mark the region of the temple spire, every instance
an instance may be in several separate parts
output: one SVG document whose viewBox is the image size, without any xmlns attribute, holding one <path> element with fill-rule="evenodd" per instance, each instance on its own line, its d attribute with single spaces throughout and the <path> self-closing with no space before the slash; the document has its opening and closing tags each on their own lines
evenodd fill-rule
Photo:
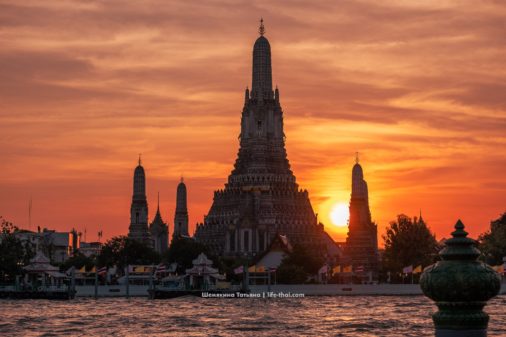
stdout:
<svg viewBox="0 0 506 337">
<path fill-rule="evenodd" d="M 264 37 L 265 29 L 263 25 L 263 20 L 262 18 L 259 30 L 260 35 L 255 42 L 253 50 L 253 55 L 252 88 L 251 90 L 252 98 L 265 99 L 272 99 L 273 97 L 271 59 L 271 53 L 269 41 Z"/>
<path fill-rule="evenodd" d="M 265 28 L 263 22 L 263 18 L 261 18 L 260 22 L 259 33 L 262 37 L 265 33 Z"/>
<path fill-rule="evenodd" d="M 141 153 L 139 153 L 138 165 L 141 166 Z"/>
<path fill-rule="evenodd" d="M 181 182 L 177 185 L 176 204 L 176 209 L 174 219 L 174 228 L 173 237 L 187 236 L 189 235 L 188 230 L 188 222 L 187 199 L 187 191 L 186 186 L 183 180 L 184 180 L 181 175 Z"/>
<path fill-rule="evenodd" d="M 148 231 L 148 206 L 146 196 L 146 177 L 144 169 L 141 164 L 141 158 L 139 153 L 138 166 L 134 169 L 133 186 L 133 193 L 130 213 L 130 223 L 128 236 L 133 239 L 151 245 L 150 235 Z"/>
</svg>

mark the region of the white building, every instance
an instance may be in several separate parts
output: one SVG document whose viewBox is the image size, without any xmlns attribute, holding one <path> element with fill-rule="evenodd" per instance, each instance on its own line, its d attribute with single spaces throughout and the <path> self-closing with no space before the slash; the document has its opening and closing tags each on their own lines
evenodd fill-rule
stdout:
<svg viewBox="0 0 506 337">
<path fill-rule="evenodd" d="M 75 231 L 67 232 L 58 232 L 55 230 L 49 230 L 45 228 L 41 231 L 37 232 L 22 230 L 14 233 L 16 237 L 25 243 L 30 243 L 36 252 L 41 252 L 49 258 L 52 263 L 61 263 L 67 260 L 79 247 L 79 237 Z"/>
</svg>

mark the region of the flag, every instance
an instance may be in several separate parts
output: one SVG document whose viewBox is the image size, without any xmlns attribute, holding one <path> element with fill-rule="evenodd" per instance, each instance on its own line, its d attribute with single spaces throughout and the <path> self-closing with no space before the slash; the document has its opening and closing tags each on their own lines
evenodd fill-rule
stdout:
<svg viewBox="0 0 506 337">
<path fill-rule="evenodd" d="M 80 273 L 85 273 L 86 272 L 85 267 L 87 266 L 84 266 L 77 271 Z"/>
<path fill-rule="evenodd" d="M 325 265 L 323 266 L 319 269 L 318 274 L 326 274 L 328 271 L 328 267 L 329 266 Z"/>
<path fill-rule="evenodd" d="M 421 273 L 422 271 L 422 265 L 421 265 L 417 266 L 417 267 L 413 269 L 412 273 L 415 274 Z"/>
<path fill-rule="evenodd" d="M 413 271 L 413 266 L 411 265 L 409 266 L 404 267 L 402 272 L 406 274 L 412 273 Z"/>
<path fill-rule="evenodd" d="M 364 267 L 363 265 L 359 265 L 361 266 L 357 266 L 355 269 L 355 272 L 362 273 L 364 272 Z"/>
<path fill-rule="evenodd" d="M 344 266 L 343 271 L 341 272 L 346 273 L 351 273 L 352 271 L 352 265 L 347 265 L 349 266 Z"/>
<path fill-rule="evenodd" d="M 107 271 L 107 267 L 101 267 L 103 268 L 99 268 L 97 271 L 97 274 L 102 276 L 105 275 L 106 275 Z"/>
<path fill-rule="evenodd" d="M 336 266 L 332 269 L 332 272 L 335 274 L 337 274 L 341 272 L 341 267 L 342 266 L 338 265 Z"/>
<path fill-rule="evenodd" d="M 87 272 L 90 273 L 95 273 L 96 271 L 96 266 L 93 266 L 91 270 Z"/>
<path fill-rule="evenodd" d="M 156 265 L 156 269 L 155 273 L 162 273 L 166 272 L 166 268 L 165 264 L 161 263 L 157 266 Z"/>
<path fill-rule="evenodd" d="M 256 272 L 256 266 L 254 265 L 248 268 L 248 272 L 252 273 Z"/>
<path fill-rule="evenodd" d="M 257 272 L 262 273 L 266 272 L 265 271 L 265 267 L 263 266 L 258 266 L 257 268 Z"/>
<path fill-rule="evenodd" d="M 234 274 L 242 274 L 244 272 L 244 268 L 242 265 L 234 269 Z"/>
</svg>

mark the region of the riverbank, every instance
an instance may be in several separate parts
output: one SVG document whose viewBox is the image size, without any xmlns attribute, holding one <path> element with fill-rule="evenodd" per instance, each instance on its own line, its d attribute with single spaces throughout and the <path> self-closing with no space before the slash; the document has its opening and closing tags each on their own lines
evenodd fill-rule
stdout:
<svg viewBox="0 0 506 337">
<path fill-rule="evenodd" d="M 399 296 L 407 296 L 422 295 L 422 292 L 418 284 L 384 284 L 372 285 L 350 284 L 308 284 L 286 285 L 277 284 L 269 286 L 265 285 L 251 285 L 250 288 L 251 293 L 263 294 L 269 292 L 280 293 L 303 294 L 306 296 L 359 296 L 376 295 Z M 97 287 L 97 297 L 126 297 L 127 293 L 126 286 L 122 285 L 103 285 Z M 137 285 L 130 285 L 128 291 L 130 297 L 148 297 L 149 286 Z M 95 286 L 76 286 L 76 297 L 95 297 Z M 500 294 L 506 294 L 506 283 L 503 283 Z"/>
</svg>

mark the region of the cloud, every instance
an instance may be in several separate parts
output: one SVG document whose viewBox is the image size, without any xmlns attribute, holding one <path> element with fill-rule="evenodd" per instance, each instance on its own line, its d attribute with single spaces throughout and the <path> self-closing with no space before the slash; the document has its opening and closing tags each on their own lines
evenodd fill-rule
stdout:
<svg viewBox="0 0 506 337">
<path fill-rule="evenodd" d="M 37 213 L 37 221 L 63 230 L 72 225 L 104 230 L 107 236 L 126 233 L 132 173 L 138 153 L 142 153 L 148 177 L 148 196 L 153 206 L 156 189 L 162 190 L 163 218 L 170 220 L 178 177 L 184 173 L 189 186 L 191 224 L 201 221 L 212 203 L 212 191 L 223 187 L 237 154 L 240 119 L 245 87 L 251 83 L 251 48 L 257 36 L 258 19 L 263 16 L 272 50 L 274 82 L 279 85 L 284 115 L 288 157 L 301 188 L 307 188 L 320 219 L 330 227 L 327 211 L 334 202 L 348 202 L 351 170 L 355 152 L 359 150 L 371 193 L 372 214 L 382 229 L 400 212 L 416 214 L 421 207 L 435 232 L 446 236 L 456 217 L 464 217 L 475 235 L 487 228 L 488 221 L 504 210 L 501 200 L 506 186 L 501 169 L 506 165 L 506 112 L 505 99 L 506 5 L 499 1 L 482 1 L 478 7 L 473 1 L 324 1 L 291 1 L 289 5 L 270 1 L 215 1 L 172 2 L 152 0 L 139 3 L 120 1 L 3 1 L 0 5 L 0 69 L 0 149 L 4 166 L 0 186 L 0 214 L 16 223 L 26 223 L 26 201 L 30 194 L 36 195 L 44 212 Z M 335 229 L 340 238 L 346 233 Z"/>
</svg>

